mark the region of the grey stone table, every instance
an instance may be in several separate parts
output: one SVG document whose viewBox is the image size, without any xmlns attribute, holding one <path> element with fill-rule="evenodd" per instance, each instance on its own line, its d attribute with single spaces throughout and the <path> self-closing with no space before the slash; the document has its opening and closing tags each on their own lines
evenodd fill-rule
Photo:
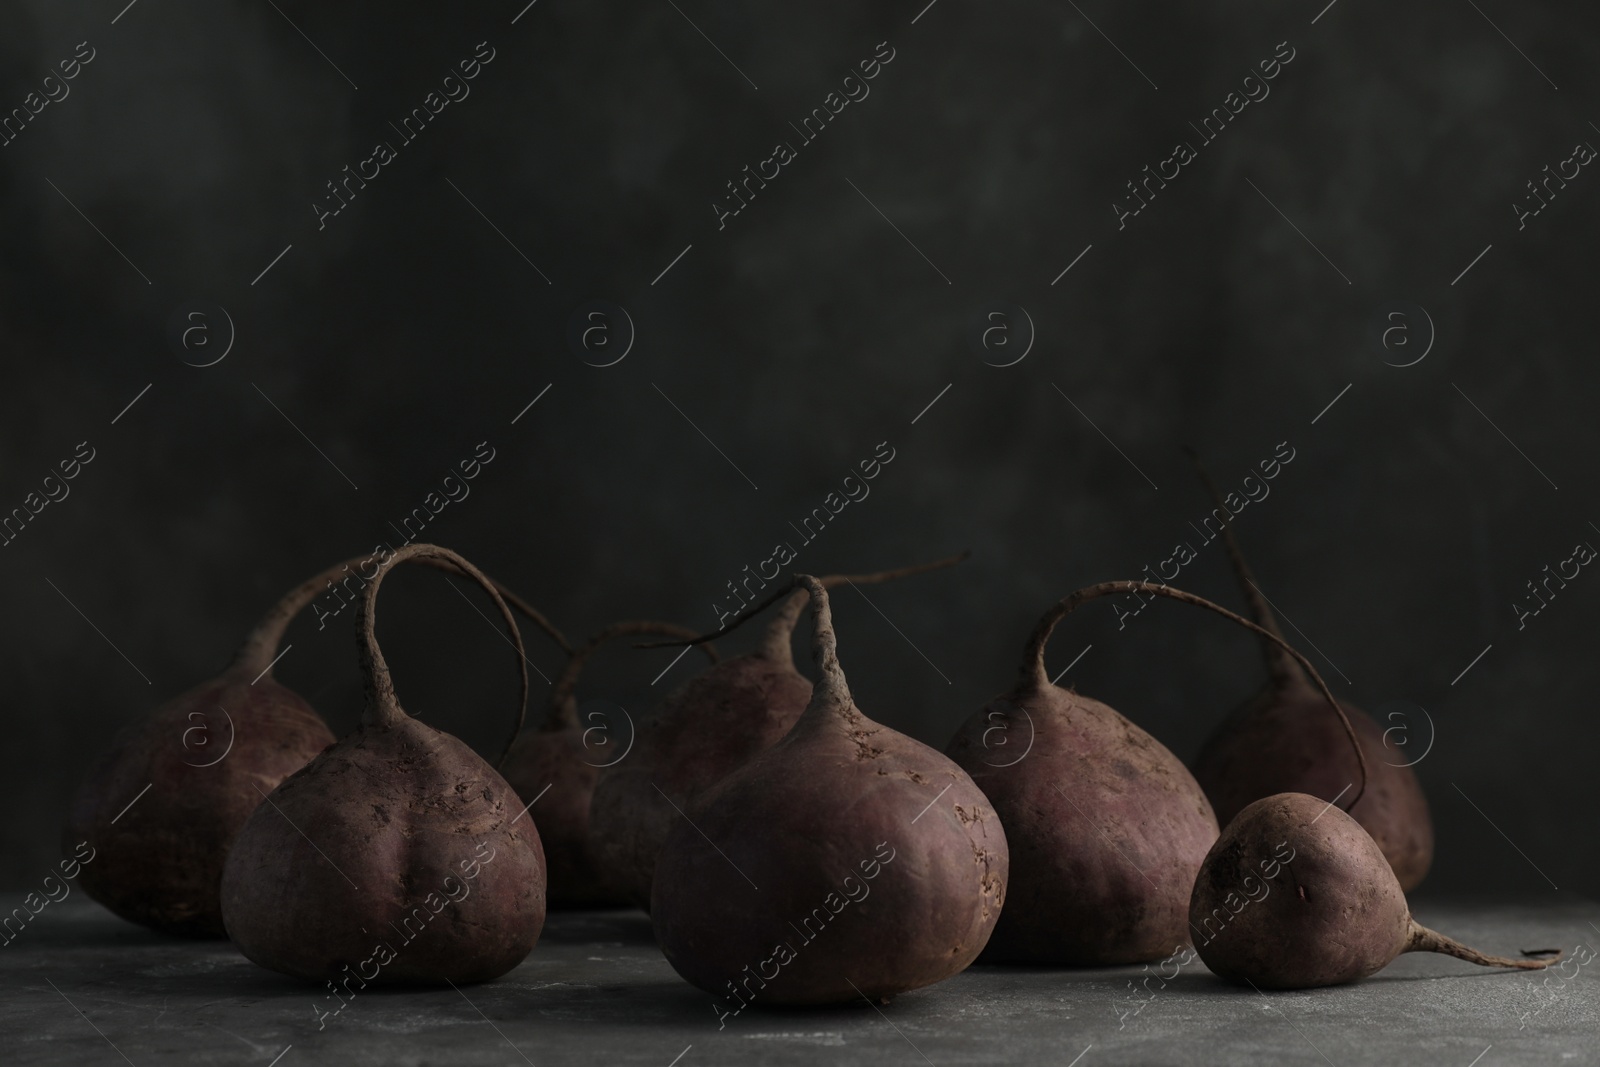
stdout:
<svg viewBox="0 0 1600 1067">
<path fill-rule="evenodd" d="M 1163 985 L 1153 966 L 1084 971 L 975 967 L 946 983 L 899 998 L 881 1010 L 868 1005 L 820 1010 L 747 1010 L 720 1025 L 710 997 L 682 982 L 654 946 L 648 920 L 636 911 L 555 914 L 535 952 L 515 971 L 490 985 L 403 992 L 367 990 L 318 1027 L 327 991 L 258 969 L 225 942 L 176 942 L 133 927 L 76 895 L 47 907 L 0 951 L 0 1064 L 152 1065 L 538 1065 L 868 1065 L 878 1067 L 973 1064 L 1136 1065 L 1267 1064 L 1499 1067 L 1509 1064 L 1600 1064 L 1600 963 L 1568 966 L 1565 974 L 1489 971 L 1437 955 L 1408 955 L 1376 977 L 1353 987 L 1265 995 L 1224 985 L 1194 961 Z M 1600 905 L 1535 906 L 1440 904 L 1418 906 L 1418 919 L 1489 951 L 1600 944 Z M 0 897 L 7 914 L 19 897 Z M 1147 993 L 1131 992 L 1148 976 Z"/>
</svg>

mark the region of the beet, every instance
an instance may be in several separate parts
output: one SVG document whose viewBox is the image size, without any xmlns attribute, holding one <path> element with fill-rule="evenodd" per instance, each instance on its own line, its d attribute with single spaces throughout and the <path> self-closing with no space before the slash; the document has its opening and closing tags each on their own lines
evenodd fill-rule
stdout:
<svg viewBox="0 0 1600 1067">
<path fill-rule="evenodd" d="M 1339 740 L 1340 725 L 1327 715 L 1322 700 L 1299 665 L 1275 640 L 1261 638 L 1270 678 L 1261 691 L 1226 718 L 1204 743 L 1192 769 L 1224 826 L 1249 803 L 1276 793 L 1301 792 L 1330 801 L 1352 786 L 1358 772 L 1352 750 Z M 1385 744 L 1383 728 L 1366 713 L 1345 702 L 1342 711 L 1354 727 L 1367 767 L 1367 787 L 1350 813 L 1378 843 L 1407 893 L 1422 882 L 1433 860 L 1434 834 L 1427 801 L 1415 772 Z M 1230 558 L 1256 622 L 1278 642 L 1283 636 L 1273 611 L 1255 583 L 1238 545 L 1231 523 L 1224 522 L 1223 534 Z"/>
<path fill-rule="evenodd" d="M 1100 966 L 1160 960 L 1188 941 L 1187 910 L 1196 872 L 1218 833 L 1218 823 L 1200 786 L 1169 749 L 1106 704 L 1051 683 L 1044 664 L 1045 645 L 1058 622 L 1080 604 L 1097 597 L 1131 592 L 1153 594 L 1203 607 L 1260 633 L 1255 624 L 1195 595 L 1145 582 L 1107 582 L 1072 593 L 1046 611 L 1027 643 L 1014 689 L 992 700 L 960 727 L 945 752 L 972 777 L 999 813 L 1012 852 L 1009 900 L 983 958 L 989 962 Z"/>
<path fill-rule="evenodd" d="M 1550 958 L 1520 960 L 1486 955 L 1417 923 L 1410 915 L 1404 892 L 1379 845 L 1357 820 L 1317 796 L 1286 792 L 1254 801 L 1230 821 L 1205 859 L 1195 884 L 1189 914 L 1200 959 L 1220 978 L 1259 989 L 1300 989 L 1352 982 L 1377 972 L 1404 952 L 1436 951 L 1484 966 L 1542 970 L 1560 956 L 1555 950 L 1540 950 L 1523 955 L 1555 954 Z"/>
<path fill-rule="evenodd" d="M 730 999 L 718 1014 L 734 1013 L 749 999 L 768 1004 L 825 1004 L 867 999 L 876 1002 L 953 976 L 973 961 L 988 939 L 1004 902 L 1008 863 L 1005 833 L 988 802 L 969 776 L 939 752 L 867 718 L 854 703 L 839 663 L 826 589 L 813 576 L 795 576 L 811 593 L 814 656 L 820 677 L 806 710 L 784 739 L 733 772 L 708 795 L 692 821 L 680 818 L 660 851 L 650 909 L 658 941 L 675 970 L 698 988 Z"/>
<path fill-rule="evenodd" d="M 604 643 L 620 637 L 649 634 L 681 638 L 695 637 L 693 630 L 662 622 L 626 621 L 607 626 L 571 654 L 565 667 L 553 683 L 548 712 L 538 729 L 522 734 L 497 769 L 529 806 L 544 848 L 548 880 L 548 906 L 553 909 L 618 907 L 629 903 L 624 892 L 603 882 L 589 851 L 589 813 L 592 794 L 605 766 L 622 756 L 599 747 L 611 743 L 612 738 L 590 739 L 594 731 L 608 732 L 605 727 L 580 722 L 575 692 L 579 676 L 589 657 Z M 700 646 L 714 665 L 718 661 L 714 647 L 709 644 Z"/>
<path fill-rule="evenodd" d="M 641 729 L 633 754 L 621 764 L 608 770 L 596 787 L 590 811 L 591 854 L 606 879 L 619 887 L 636 905 L 649 908 L 656 857 L 670 832 L 708 789 L 786 735 L 805 710 L 812 696 L 812 683 L 795 669 L 791 645 L 794 627 L 810 596 L 806 589 L 786 585 L 718 631 L 690 643 L 700 643 L 735 628 L 780 600 L 784 601 L 755 650 L 722 662 L 683 684 L 667 696 L 658 714 Z M 823 587 L 883 582 L 950 566 L 967 557 L 965 553 L 925 564 L 863 575 L 833 575 L 818 580 Z"/>
<path fill-rule="evenodd" d="M 516 966 L 536 944 L 545 916 L 545 868 L 538 834 L 512 787 L 463 742 L 408 717 L 396 700 L 390 673 L 375 636 L 375 600 L 382 581 L 395 565 L 410 559 L 446 559 L 491 592 L 518 655 L 521 695 L 512 741 L 520 730 L 527 693 L 526 657 L 514 618 L 492 583 L 459 555 L 437 546 L 412 543 L 384 560 L 365 590 L 357 623 L 368 700 L 359 726 L 280 784 L 249 817 L 229 853 L 222 877 L 222 912 L 228 933 L 247 957 L 263 967 L 306 979 L 382 984 L 472 982 L 491 980 Z"/>
</svg>

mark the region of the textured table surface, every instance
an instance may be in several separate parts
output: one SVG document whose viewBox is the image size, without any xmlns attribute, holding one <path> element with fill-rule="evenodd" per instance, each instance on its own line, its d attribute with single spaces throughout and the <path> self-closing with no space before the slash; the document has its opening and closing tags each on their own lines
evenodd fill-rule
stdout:
<svg viewBox="0 0 1600 1067">
<path fill-rule="evenodd" d="M 182 1064 L 501 1065 L 636 1064 L 656 1067 L 747 1064 L 923 1065 L 1030 1064 L 1089 1067 L 1113 1064 L 1442 1065 L 1600 1064 L 1600 963 L 1570 964 L 1564 974 L 1494 972 L 1435 955 L 1408 955 L 1365 983 L 1343 988 L 1266 996 L 1222 984 L 1195 961 L 1136 997 L 1132 989 L 1158 969 L 1122 968 L 1084 971 L 975 967 L 947 982 L 900 998 L 880 1011 L 867 1005 L 821 1010 L 746 1010 L 720 1028 L 711 998 L 682 982 L 655 948 L 646 916 L 633 911 L 553 915 L 534 953 L 512 973 L 489 985 L 406 992 L 365 990 L 318 1028 L 326 991 L 256 968 L 226 943 L 164 939 L 121 921 L 76 894 L 48 907 L 0 952 L 0 1064 Z M 1600 904 L 1527 906 L 1441 903 L 1417 907 L 1418 919 L 1490 952 L 1600 944 Z M 0 897 L 7 911 L 21 898 Z"/>
</svg>

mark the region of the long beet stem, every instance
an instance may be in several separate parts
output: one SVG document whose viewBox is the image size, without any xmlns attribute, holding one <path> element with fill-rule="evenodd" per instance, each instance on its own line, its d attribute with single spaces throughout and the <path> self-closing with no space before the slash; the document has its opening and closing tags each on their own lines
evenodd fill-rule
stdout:
<svg viewBox="0 0 1600 1067">
<path fill-rule="evenodd" d="M 850 704 L 848 686 L 837 655 L 837 644 L 826 585 L 817 577 L 797 573 L 794 577 L 795 584 L 809 590 L 813 621 L 812 647 L 815 665 L 821 676 L 813 700 L 813 706 L 820 699 L 833 699 L 844 705 Z"/>
<path fill-rule="evenodd" d="M 510 608 L 492 581 L 467 560 L 449 549 L 425 543 L 413 543 L 399 549 L 383 563 L 368 583 L 359 605 L 358 624 L 358 646 L 369 699 L 362 716 L 363 726 L 395 726 L 407 717 L 396 699 L 391 673 L 376 639 L 376 599 L 382 580 L 398 564 L 414 558 L 450 561 L 460 572 L 479 583 L 490 595 L 505 621 L 509 637 L 518 656 L 520 690 L 515 723 L 500 756 L 502 760 L 523 728 L 529 691 L 528 663 L 520 632 Z"/>
<path fill-rule="evenodd" d="M 763 643 L 770 647 L 777 641 L 786 646 L 806 602 L 807 587 L 797 579 L 784 582 L 763 600 L 747 608 L 729 623 L 716 630 L 690 639 L 648 643 L 636 646 L 642 648 L 677 647 L 701 644 L 726 635 L 786 597 L 796 594 L 770 624 Z M 850 584 L 876 584 L 949 567 L 966 560 L 972 554 L 969 550 L 933 561 L 890 570 L 854 575 L 835 574 L 811 579 L 825 589 Z"/>
<path fill-rule="evenodd" d="M 1337 716 L 1355 752 L 1359 768 L 1359 783 L 1353 796 L 1343 810 L 1348 811 L 1355 806 L 1364 792 L 1368 776 L 1367 762 L 1352 725 L 1320 674 L 1307 658 L 1276 634 L 1230 610 L 1196 595 L 1167 586 L 1141 581 L 1108 581 L 1089 586 L 1071 593 L 1045 612 L 1028 640 L 1019 672 L 1019 685 L 1044 688 L 1051 684 L 1044 664 L 1045 647 L 1058 622 L 1084 602 L 1104 596 L 1143 592 L 1173 599 L 1212 611 L 1278 644 L 1306 671 Z"/>
<path fill-rule="evenodd" d="M 353 558 L 326 569 L 296 586 L 276 602 L 250 632 L 235 656 L 234 663 L 249 674 L 264 672 L 275 659 L 285 631 L 294 618 L 339 580 L 353 575 L 364 584 L 372 579 L 360 573 L 362 565 L 374 562 L 375 556 L 367 555 Z M 530 603 L 498 582 L 492 582 L 503 599 L 554 640 L 563 651 L 569 654 L 574 650 L 565 635 Z M 465 577 L 465 572 L 447 559 L 430 557 L 419 562 Z"/>
<path fill-rule="evenodd" d="M 1560 960 L 1563 954 L 1560 949 L 1536 950 L 1539 955 L 1554 953 L 1542 959 L 1516 959 L 1485 954 L 1441 933 L 1418 924 L 1413 919 L 1409 936 L 1403 952 L 1427 951 L 1441 953 L 1482 966 L 1534 970 L 1543 969 Z"/>
<path fill-rule="evenodd" d="M 1254 581 L 1252 572 L 1245 560 L 1233 528 L 1231 513 L 1201 460 L 1194 450 L 1186 448 L 1186 452 L 1195 467 L 1202 482 L 1219 510 L 1223 513 L 1222 532 L 1225 547 L 1255 621 L 1277 641 L 1262 639 L 1264 658 L 1275 685 L 1283 686 L 1300 677 L 1296 661 L 1283 650 L 1285 637 L 1268 602 Z"/>
<path fill-rule="evenodd" d="M 681 638 L 691 638 L 697 635 L 693 629 L 669 623 L 651 620 L 626 620 L 611 624 L 601 629 L 584 644 L 573 651 L 552 686 L 548 713 L 542 728 L 546 730 L 561 730 L 579 725 L 573 696 L 581 673 L 587 661 L 600 646 L 619 637 L 650 634 Z M 710 663 L 716 663 L 720 657 L 713 644 L 707 643 L 701 646 Z"/>
</svg>

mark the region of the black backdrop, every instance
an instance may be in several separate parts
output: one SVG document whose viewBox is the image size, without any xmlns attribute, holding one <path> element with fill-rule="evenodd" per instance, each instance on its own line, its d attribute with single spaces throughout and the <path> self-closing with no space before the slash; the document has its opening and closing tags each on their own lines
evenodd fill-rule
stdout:
<svg viewBox="0 0 1600 1067">
<path fill-rule="evenodd" d="M 741 5 L 553 0 L 460 5 L 31 0 L 11 5 L 0 41 L 0 107 L 40 108 L 0 152 L 4 345 L 0 509 L 18 508 L 83 441 L 95 458 L 4 549 L 3 884 L 32 885 L 56 856 L 60 811 L 111 731 L 217 669 L 264 606 L 296 580 L 383 539 L 485 441 L 495 457 L 425 531 L 532 597 L 576 635 L 621 616 L 658 615 L 710 628 L 726 583 L 788 541 L 806 570 L 874 569 L 972 548 L 959 570 L 836 597 L 844 665 L 867 713 L 935 745 L 1011 678 L 1023 636 L 1046 604 L 1080 584 L 1156 569 L 1185 540 L 1198 550 L 1174 584 L 1240 604 L 1220 551 L 1192 531 L 1209 507 L 1181 451 L 1196 446 L 1229 488 L 1286 443 L 1294 457 L 1237 519 L 1262 585 L 1340 692 L 1397 726 L 1429 794 L 1440 836 L 1431 890 L 1553 897 L 1600 888 L 1594 772 L 1592 597 L 1586 570 L 1519 626 L 1516 598 L 1597 531 L 1592 286 L 1600 187 L 1573 146 L 1599 143 L 1594 10 L 1576 3 L 1019 3 Z M 1251 638 L 1189 608 L 1161 604 L 1126 625 L 1102 604 L 1063 625 L 1050 654 L 1055 671 L 1092 644 L 1064 681 L 1110 702 L 1189 759 L 1212 724 L 1263 678 Z M 503 736 L 512 680 L 507 647 L 439 575 L 418 571 L 388 586 L 383 631 L 406 707 L 487 750 Z M 349 612 L 296 625 L 278 672 L 344 730 L 360 707 Z M 650 685 L 671 653 L 618 651 L 597 663 L 590 689 L 642 714 L 692 660 Z M 895 458 L 807 545 L 791 529 L 882 449 Z M 326 183 L 365 163 L 381 140 L 395 153 L 336 216 Z M 455 94 L 409 143 L 391 126 L 446 91 Z M 727 185 L 747 167 L 772 177 L 736 216 Z M 460 61 L 492 53 L 470 81 L 444 81 Z M 1548 207 L 1519 219 L 1549 165 Z M 825 130 L 806 141 L 800 120 L 832 105 Z M 557 656 L 530 634 L 531 658 L 549 675 Z M 1211 141 L 1198 127 L 1218 107 L 1230 121 Z"/>
</svg>

